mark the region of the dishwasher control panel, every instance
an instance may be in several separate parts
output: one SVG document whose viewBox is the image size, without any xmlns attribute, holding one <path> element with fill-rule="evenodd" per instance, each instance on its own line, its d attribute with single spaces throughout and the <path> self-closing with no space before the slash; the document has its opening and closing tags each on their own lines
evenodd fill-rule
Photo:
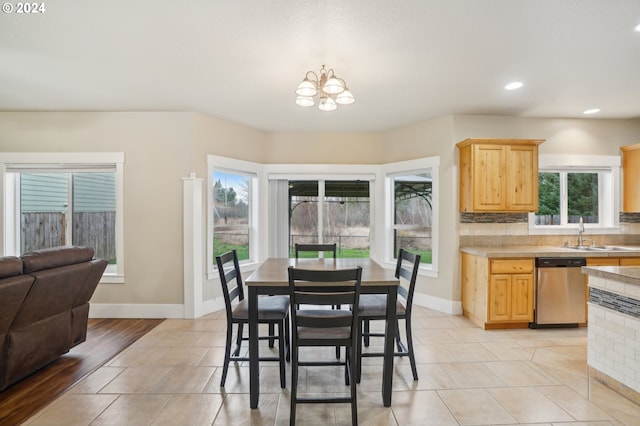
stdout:
<svg viewBox="0 0 640 426">
<path fill-rule="evenodd" d="M 586 266 L 586 258 L 560 257 L 540 257 L 535 259 L 535 267 L 577 267 Z"/>
</svg>

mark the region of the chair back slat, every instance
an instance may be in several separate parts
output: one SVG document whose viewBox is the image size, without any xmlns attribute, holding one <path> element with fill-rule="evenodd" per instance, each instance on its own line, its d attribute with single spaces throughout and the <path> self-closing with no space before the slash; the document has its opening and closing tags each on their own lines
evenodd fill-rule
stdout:
<svg viewBox="0 0 640 426">
<path fill-rule="evenodd" d="M 231 317 L 232 307 L 232 302 L 237 299 L 242 300 L 244 299 L 244 295 L 242 279 L 236 249 L 215 257 L 219 273 L 224 300 L 227 313 L 227 316 Z"/>
<path fill-rule="evenodd" d="M 342 270 L 308 270 L 289 267 L 288 271 L 289 277 L 289 289 L 291 305 L 292 337 L 296 341 L 298 327 L 321 328 L 349 327 L 355 333 L 357 321 L 357 310 L 335 310 L 319 307 L 315 305 L 333 305 L 337 304 L 354 306 L 358 306 L 359 301 L 362 267 Z"/>
<path fill-rule="evenodd" d="M 299 257 L 299 253 L 304 252 L 318 252 L 318 254 L 322 252 L 332 252 L 334 260 L 337 256 L 337 244 L 333 243 L 334 244 L 300 244 L 296 243 L 294 247 L 295 247 L 295 258 L 298 259 Z"/>
<path fill-rule="evenodd" d="M 403 249 L 400 249 L 396 266 L 395 276 L 400 279 L 403 278 L 408 283 L 405 285 L 402 279 L 398 288 L 398 294 L 406 299 L 406 310 L 410 312 L 412 305 L 412 301 L 420 263 L 421 256 L 407 251 Z"/>
</svg>

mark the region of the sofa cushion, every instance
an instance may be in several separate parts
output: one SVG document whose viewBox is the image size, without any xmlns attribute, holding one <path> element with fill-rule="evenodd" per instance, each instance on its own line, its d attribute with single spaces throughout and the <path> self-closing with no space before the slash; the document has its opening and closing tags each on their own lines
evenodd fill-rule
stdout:
<svg viewBox="0 0 640 426">
<path fill-rule="evenodd" d="M 16 257 L 8 256 L 0 258 L 0 279 L 20 275 L 23 273 L 23 264 L 22 260 Z"/>
<path fill-rule="evenodd" d="M 84 247 L 77 246 L 73 247 L 57 247 L 29 252 L 20 256 L 24 264 L 24 273 L 30 273 L 46 269 L 48 269 L 90 261 L 94 255 L 94 250 L 90 247 Z"/>
</svg>

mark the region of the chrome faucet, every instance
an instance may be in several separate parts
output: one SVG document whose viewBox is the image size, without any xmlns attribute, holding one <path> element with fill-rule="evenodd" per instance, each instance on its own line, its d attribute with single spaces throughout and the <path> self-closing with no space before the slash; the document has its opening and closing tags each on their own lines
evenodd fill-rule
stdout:
<svg viewBox="0 0 640 426">
<path fill-rule="evenodd" d="M 584 241 L 583 242 L 584 225 L 583 218 L 584 217 L 580 216 L 578 226 L 578 241 L 577 245 L 580 246 L 582 246 Z"/>
</svg>

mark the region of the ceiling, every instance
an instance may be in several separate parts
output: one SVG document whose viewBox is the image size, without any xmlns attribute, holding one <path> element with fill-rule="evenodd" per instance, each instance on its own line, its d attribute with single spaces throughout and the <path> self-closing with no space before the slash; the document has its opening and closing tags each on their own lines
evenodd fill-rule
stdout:
<svg viewBox="0 0 640 426">
<path fill-rule="evenodd" d="M 532 117 L 584 117 L 583 110 L 600 107 L 601 112 L 589 118 L 640 118 L 640 33 L 633 30 L 640 22 L 640 1 L 636 0 L 348 0 L 135 0 L 58 0 L 44 1 L 45 13 L 35 14 L 0 13 L 0 111 L 193 111 L 268 131 L 380 131 L 451 114 L 487 114 Z M 345 80 L 357 102 L 330 113 L 295 105 L 295 89 L 309 70 L 318 72 L 323 63 Z M 521 90 L 507 91 L 503 87 L 512 80 L 525 83 Z"/>
</svg>

